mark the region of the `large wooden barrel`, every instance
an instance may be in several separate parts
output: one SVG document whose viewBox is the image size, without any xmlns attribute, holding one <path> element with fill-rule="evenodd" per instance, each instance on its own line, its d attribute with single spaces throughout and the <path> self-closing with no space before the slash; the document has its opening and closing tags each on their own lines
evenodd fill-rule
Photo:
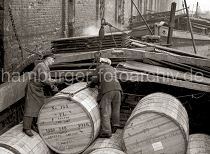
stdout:
<svg viewBox="0 0 210 154">
<path fill-rule="evenodd" d="M 186 110 L 178 100 L 174 97 L 168 94 L 162 93 L 153 93 L 141 99 L 133 111 L 126 124 L 123 134 L 123 139 L 125 144 L 126 150 L 128 154 L 140 153 L 145 154 L 154 154 L 158 153 L 177 154 L 177 153 L 181 154 L 185 154 L 187 149 L 189 130 L 188 116 Z"/>
<path fill-rule="evenodd" d="M 0 136 L 0 154 L 52 154 L 52 152 L 47 146 L 41 138 L 37 133 L 33 131 L 34 135 L 33 137 L 29 137 L 24 133 L 22 132 L 23 126 L 22 128 L 22 124 L 19 124 L 9 130 Z"/>
<path fill-rule="evenodd" d="M 84 89 L 87 83 L 83 82 L 79 82 L 68 87 L 63 90 L 57 94 L 44 104 L 40 111 L 38 118 L 38 127 L 40 134 L 42 138 L 51 149 L 60 154 L 69 154 L 80 153 L 84 151 L 92 142 L 98 134 L 100 127 L 100 114 L 97 102 L 96 100 L 98 91 L 94 88 L 88 88 Z M 72 93 L 75 93 L 75 95 L 71 96 Z"/>
<path fill-rule="evenodd" d="M 205 134 L 192 134 L 191 136 L 190 134 L 189 140 L 187 154 L 210 154 L 210 136 L 209 136 Z"/>
<path fill-rule="evenodd" d="M 90 154 L 126 154 L 124 152 L 117 149 L 109 148 L 104 148 L 100 149 L 97 149 L 91 152 Z"/>
<path fill-rule="evenodd" d="M 108 148 L 115 149 L 122 151 L 125 149 L 124 146 L 122 138 L 122 130 L 120 129 L 118 129 L 114 134 L 113 133 L 111 138 L 98 138 L 82 153 L 84 154 L 88 154 L 98 149 Z"/>
</svg>

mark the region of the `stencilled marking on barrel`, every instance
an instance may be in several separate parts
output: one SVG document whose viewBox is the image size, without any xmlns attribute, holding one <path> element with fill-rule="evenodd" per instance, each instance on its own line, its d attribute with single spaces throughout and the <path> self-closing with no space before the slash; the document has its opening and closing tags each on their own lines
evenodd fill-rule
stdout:
<svg viewBox="0 0 210 154">
<path fill-rule="evenodd" d="M 82 123 L 78 124 L 79 129 L 83 129 L 91 126 L 92 125 L 88 122 L 86 123 Z"/>
<path fill-rule="evenodd" d="M 155 152 L 156 151 L 163 150 L 163 146 L 161 142 L 159 141 L 160 142 L 152 143 L 152 146 Z"/>
</svg>

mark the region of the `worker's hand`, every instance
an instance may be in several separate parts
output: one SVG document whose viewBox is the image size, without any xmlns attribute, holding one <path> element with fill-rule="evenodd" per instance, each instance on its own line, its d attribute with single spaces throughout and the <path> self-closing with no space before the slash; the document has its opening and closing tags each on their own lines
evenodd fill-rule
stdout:
<svg viewBox="0 0 210 154">
<path fill-rule="evenodd" d="M 62 76 L 59 80 L 59 84 L 61 84 L 65 82 L 65 78 L 63 77 Z"/>
<path fill-rule="evenodd" d="M 87 85 L 87 87 L 92 88 L 96 87 L 95 86 L 92 82 L 89 82 Z"/>
<path fill-rule="evenodd" d="M 54 93 L 57 93 L 59 91 L 57 87 L 58 86 L 52 85 L 51 88 Z"/>
</svg>

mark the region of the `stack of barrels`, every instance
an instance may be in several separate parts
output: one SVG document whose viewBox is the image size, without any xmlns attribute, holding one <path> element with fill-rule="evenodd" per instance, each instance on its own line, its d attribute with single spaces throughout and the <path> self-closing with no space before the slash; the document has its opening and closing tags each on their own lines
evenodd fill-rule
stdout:
<svg viewBox="0 0 210 154">
<path fill-rule="evenodd" d="M 210 137 L 203 134 L 199 134 L 189 135 L 189 125 L 187 112 L 180 102 L 174 97 L 168 94 L 162 93 L 153 93 L 141 99 L 132 112 L 125 125 L 124 130 L 119 130 L 109 138 L 97 138 L 100 128 L 100 114 L 98 104 L 96 100 L 98 92 L 96 88 L 87 88 L 85 82 L 79 82 L 66 88 L 51 98 L 44 104 L 40 111 L 38 119 L 38 127 L 40 136 L 34 132 L 35 136 L 33 137 L 29 137 L 22 133 L 22 124 L 16 126 L 1 136 L 0 137 L 0 154 L 51 154 L 53 151 L 59 154 L 77 154 L 81 153 L 86 154 L 135 154 L 133 153 L 152 154 L 162 153 L 169 154 L 198 154 L 210 154 Z"/>
</svg>

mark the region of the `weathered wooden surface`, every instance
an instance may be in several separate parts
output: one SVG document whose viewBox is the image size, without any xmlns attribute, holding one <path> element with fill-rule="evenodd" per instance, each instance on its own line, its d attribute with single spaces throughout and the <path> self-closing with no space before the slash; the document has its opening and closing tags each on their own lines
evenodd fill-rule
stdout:
<svg viewBox="0 0 210 154">
<path fill-rule="evenodd" d="M 83 89 L 87 83 L 83 82 L 79 82 L 68 87 L 63 90 L 57 94 L 46 103 L 43 106 L 40 111 L 38 118 L 38 126 L 40 134 L 42 138 L 47 144 L 51 149 L 58 153 L 63 154 L 69 154 L 80 153 L 84 151 L 92 142 L 96 137 L 99 131 L 100 127 L 100 117 L 98 105 L 96 101 L 97 93 L 97 89 L 93 88 L 89 88 Z M 69 94 L 75 93 L 76 91 L 80 91 L 73 96 Z"/>
<path fill-rule="evenodd" d="M 149 59 L 159 61 L 163 61 L 170 62 L 176 64 L 176 63 L 185 64 L 192 66 L 197 67 L 208 70 L 210 70 L 210 59 L 199 58 L 195 57 L 186 56 L 182 56 L 174 54 L 166 53 L 149 52 L 139 49 L 134 49 L 121 48 L 117 49 L 112 49 L 102 50 L 101 52 L 101 56 L 107 58 L 118 58 L 130 60 L 140 60 Z M 61 63 L 64 62 L 71 62 L 85 60 L 91 59 L 95 58 L 95 54 L 99 52 L 97 51 L 91 51 L 93 52 L 77 53 L 70 53 L 60 54 L 56 54 L 56 59 L 55 64 Z"/>
<path fill-rule="evenodd" d="M 25 96 L 25 88 L 27 84 L 28 80 L 28 74 L 25 74 L 20 77 L 17 77 L 20 79 L 18 79 L 14 77 L 14 79 L 8 82 L 4 83 L 0 85 L 0 112 L 2 111 L 19 100 Z"/>
<path fill-rule="evenodd" d="M 156 153 L 185 154 L 187 149 L 189 130 L 188 116 L 186 110 L 178 100 L 172 96 L 164 93 L 153 93 L 141 99 L 133 111 L 125 126 L 123 136 L 124 141 L 127 153 L 131 154 L 138 153 L 147 153 L 151 154 Z"/>
<path fill-rule="evenodd" d="M 177 87 L 180 87 L 188 89 L 197 90 L 199 91 L 210 92 L 210 86 L 208 85 L 197 83 L 192 82 L 185 80 L 187 81 L 177 79 L 175 78 L 170 78 L 162 76 L 152 75 L 154 74 L 149 74 L 142 72 L 135 71 L 131 70 L 118 68 L 116 73 L 119 80 L 120 80 L 123 82 L 127 81 L 138 82 L 150 82 L 162 84 L 169 85 Z M 77 75 L 79 75 L 83 77 L 86 77 L 86 75 L 92 76 L 94 71 L 95 70 L 82 69 L 80 70 L 55 70 L 51 73 L 54 78 L 55 74 L 61 74 L 62 77 L 74 77 Z"/>
<path fill-rule="evenodd" d="M 127 61 L 129 62 L 124 62 L 119 64 L 119 66 L 122 66 L 124 68 L 139 71 L 155 75 L 162 76 L 170 78 L 174 78 L 180 80 L 184 80 L 189 81 L 195 83 L 199 83 L 207 85 L 210 85 L 210 78 L 206 78 L 200 75 L 200 71 L 198 75 L 196 75 L 190 74 L 193 72 L 183 72 L 168 68 L 152 65 L 147 64 L 139 62 L 131 61 Z"/>
<path fill-rule="evenodd" d="M 3 154 L 43 154 L 52 154 L 52 152 L 47 146 L 41 138 L 36 132 L 32 132 L 34 133 L 34 136 L 33 137 L 29 137 L 24 133 L 22 131 L 22 124 L 20 124 L 12 128 L 0 136 L 0 153 Z"/>
<path fill-rule="evenodd" d="M 78 52 L 91 51 L 95 51 L 99 50 L 99 37 L 97 36 L 79 36 L 81 37 L 76 37 L 61 39 L 53 41 L 52 42 L 53 53 L 63 53 Z M 105 49 L 117 47 L 123 47 L 124 43 L 125 34 L 121 32 L 118 32 L 110 34 L 105 34 L 104 38 L 102 41 L 101 49 Z M 125 36 L 128 37 L 130 36 Z"/>
<path fill-rule="evenodd" d="M 125 149 L 122 138 L 122 130 L 119 129 L 115 132 L 117 133 L 112 134 L 112 137 L 110 138 L 98 138 L 82 153 L 84 154 L 88 154 L 98 149 L 109 148 L 116 149 L 122 151 Z"/>
<path fill-rule="evenodd" d="M 189 140 L 187 154 L 210 154 L 210 136 L 209 136 L 205 134 L 193 134 L 189 136 Z"/>
<path fill-rule="evenodd" d="M 118 78 L 122 81 L 142 82 L 150 82 L 157 83 L 174 86 L 176 87 L 180 87 L 188 89 L 196 90 L 201 91 L 210 92 L 210 86 L 208 85 L 201 84 L 197 83 L 189 82 L 191 81 L 186 81 L 175 79 L 165 77 L 154 75 L 149 74 L 141 72 L 134 71 L 128 70 L 118 69 L 117 74 Z"/>
</svg>

